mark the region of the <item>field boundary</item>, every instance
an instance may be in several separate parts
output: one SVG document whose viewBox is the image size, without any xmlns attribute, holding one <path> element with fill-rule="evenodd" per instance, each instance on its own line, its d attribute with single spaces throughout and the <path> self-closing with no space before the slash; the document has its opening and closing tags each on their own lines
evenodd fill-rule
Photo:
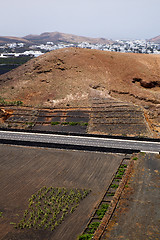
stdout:
<svg viewBox="0 0 160 240">
<path fill-rule="evenodd" d="M 134 162 L 133 157 L 130 162 L 128 167 L 127 168 L 124 176 L 114 196 L 108 211 L 106 213 L 101 222 L 99 226 L 95 232 L 93 238 L 93 240 L 100 240 L 101 237 L 109 222 L 115 210 L 120 198 L 122 193 L 124 189 L 128 179 L 131 173 L 133 168 Z"/>
<path fill-rule="evenodd" d="M 63 149 L 78 150 L 90 151 L 99 152 L 105 152 L 118 153 L 129 154 L 141 152 L 138 150 L 125 149 L 115 148 L 110 148 L 100 147 L 76 145 L 62 144 L 53 143 L 37 142 L 24 141 L 16 140 L 0 139 L 0 144 L 6 144 L 22 146 L 40 147 L 53 148 Z"/>
<path fill-rule="evenodd" d="M 134 159 L 133 156 L 127 157 L 127 155 L 125 156 L 121 162 L 119 167 L 117 171 L 112 178 L 109 186 L 107 190 L 102 198 L 91 215 L 89 220 L 81 235 L 80 235 L 78 239 L 83 239 L 83 237 L 89 237 L 85 239 L 87 239 L 100 240 L 112 216 L 115 210 L 120 198 L 123 191 L 130 175 L 132 171 L 134 163 Z M 102 215 L 101 217 L 99 214 L 105 205 L 107 206 Z M 116 185 L 117 186 L 115 189 L 111 189 Z M 118 183 L 119 181 L 119 185 L 113 183 Z M 111 197 L 107 197 L 106 199 L 106 196 L 113 196 Z M 118 182 L 115 181 L 119 178 Z M 128 163 L 126 165 L 126 159 Z"/>
</svg>

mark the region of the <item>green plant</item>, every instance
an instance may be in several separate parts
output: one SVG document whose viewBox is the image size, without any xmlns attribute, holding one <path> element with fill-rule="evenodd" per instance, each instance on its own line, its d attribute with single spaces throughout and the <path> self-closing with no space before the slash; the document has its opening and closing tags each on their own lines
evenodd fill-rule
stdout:
<svg viewBox="0 0 160 240">
<path fill-rule="evenodd" d="M 139 158 L 135 157 L 134 156 L 133 160 L 137 160 Z"/>
<path fill-rule="evenodd" d="M 82 126 L 88 126 L 88 123 L 86 122 L 80 122 L 79 125 Z"/>
<path fill-rule="evenodd" d="M 55 122 L 51 122 L 51 125 L 57 125 L 61 123 L 57 121 Z"/>
<path fill-rule="evenodd" d="M 109 207 L 109 204 L 102 204 L 100 208 L 96 211 L 96 213 L 101 221 L 102 217 L 103 218 L 105 214 Z"/>
<path fill-rule="evenodd" d="M 114 188 L 115 188 L 115 189 L 119 187 L 119 185 L 117 184 L 113 184 L 109 187 Z"/>
<path fill-rule="evenodd" d="M 62 122 L 61 125 L 69 125 L 69 122 Z"/>
<path fill-rule="evenodd" d="M 56 188 L 50 187 L 49 188 L 43 187 L 37 193 L 32 195 L 29 199 L 28 209 L 25 210 L 24 213 L 22 220 L 17 224 L 16 223 L 16 227 L 21 229 L 25 228 L 29 228 L 34 227 L 32 228 L 38 229 L 40 228 L 45 229 L 50 228 L 52 232 L 54 230 L 53 229 L 61 223 L 66 215 L 73 212 L 78 206 L 80 201 L 83 199 L 82 196 L 87 196 L 90 191 L 88 190 L 82 189 L 84 190 L 77 189 L 73 190 L 73 189 L 60 188 Z"/>
<path fill-rule="evenodd" d="M 79 124 L 76 122 L 69 122 L 70 127 L 71 126 L 75 126 Z"/>
<path fill-rule="evenodd" d="M 127 167 L 127 165 L 126 164 L 122 164 L 122 166 L 121 164 L 115 177 L 116 178 L 117 178 L 121 179 L 124 174 Z"/>
<path fill-rule="evenodd" d="M 0 97 L 0 104 L 5 105 L 10 105 L 19 106 L 23 105 L 23 102 L 19 100 L 17 101 L 6 101 L 4 98 Z"/>
<path fill-rule="evenodd" d="M 115 193 L 107 193 L 107 196 L 114 196 Z"/>
<path fill-rule="evenodd" d="M 97 230 L 97 229 L 100 224 L 100 222 L 95 222 L 91 223 L 88 227 L 90 229 L 86 232 L 92 234 Z"/>
<path fill-rule="evenodd" d="M 141 155 L 145 155 L 147 153 L 144 152 L 140 152 Z"/>
<path fill-rule="evenodd" d="M 121 180 L 117 179 L 114 179 L 114 181 L 119 182 Z"/>
<path fill-rule="evenodd" d="M 119 167 L 123 168 L 127 168 L 127 164 L 121 164 L 121 166 Z"/>
<path fill-rule="evenodd" d="M 90 234 L 86 233 L 81 235 L 80 235 L 78 239 L 81 240 L 88 240 L 92 239 L 93 235 L 94 234 Z"/>
<path fill-rule="evenodd" d="M 9 223 L 12 225 L 16 225 L 16 223 L 12 222 Z"/>
<path fill-rule="evenodd" d="M 2 216 L 3 212 L 0 212 L 0 217 L 4 217 Z"/>
<path fill-rule="evenodd" d="M 88 123 L 86 122 L 61 122 L 55 121 L 57 122 L 51 122 L 51 125 L 59 125 L 59 124 L 63 125 L 76 126 L 76 125 L 83 126 L 88 126 Z"/>
<path fill-rule="evenodd" d="M 123 174 L 117 174 L 115 177 L 119 179 L 122 179 Z"/>
</svg>

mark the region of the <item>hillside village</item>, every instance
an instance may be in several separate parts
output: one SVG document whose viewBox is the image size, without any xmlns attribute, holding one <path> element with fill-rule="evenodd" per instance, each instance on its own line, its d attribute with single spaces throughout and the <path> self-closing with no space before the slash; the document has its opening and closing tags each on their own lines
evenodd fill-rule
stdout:
<svg viewBox="0 0 160 240">
<path fill-rule="evenodd" d="M 45 44 L 38 44 L 30 45 L 26 43 L 18 43 L 14 42 L 12 43 L 0 44 L 0 57 L 2 58 L 24 56 L 30 56 L 37 57 L 47 52 L 58 49 L 64 48 L 75 47 L 91 49 L 95 49 L 105 51 L 123 52 L 123 53 L 127 52 L 132 53 L 153 54 L 160 54 L 160 44 L 157 44 L 152 42 L 148 42 L 145 40 L 117 40 L 110 44 L 92 44 L 87 42 L 73 43 L 65 43 L 61 42 L 57 44 L 53 42 L 48 42 Z"/>
</svg>

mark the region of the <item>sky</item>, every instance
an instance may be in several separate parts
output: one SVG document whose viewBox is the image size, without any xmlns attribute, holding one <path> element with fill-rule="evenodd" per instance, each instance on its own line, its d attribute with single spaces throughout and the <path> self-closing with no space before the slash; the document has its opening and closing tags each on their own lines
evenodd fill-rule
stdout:
<svg viewBox="0 0 160 240">
<path fill-rule="evenodd" d="M 74 0 L 1 0 L 0 27 L 0 36 L 13 36 L 22 37 L 31 34 L 40 34 L 44 32 L 55 32 L 55 31 L 89 37 L 101 37 L 114 40 L 119 39 L 148 39 L 160 35 L 160 0 L 78 0 L 80 1 Z"/>
</svg>

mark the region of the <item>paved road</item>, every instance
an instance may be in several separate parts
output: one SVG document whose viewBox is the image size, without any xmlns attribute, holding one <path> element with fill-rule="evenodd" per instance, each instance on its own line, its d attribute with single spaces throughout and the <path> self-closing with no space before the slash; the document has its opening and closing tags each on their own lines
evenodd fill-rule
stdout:
<svg viewBox="0 0 160 240">
<path fill-rule="evenodd" d="M 12 140 L 33 142 L 48 143 L 64 144 L 80 146 L 95 147 L 112 148 L 125 149 L 136 150 L 145 151 L 156 152 L 160 152 L 160 142 L 152 142 L 142 141 L 128 140 L 112 139 L 93 137 L 74 136 L 70 136 L 51 134 L 31 133 L 20 132 L 4 131 L 0 131 L 0 140 L 4 139 L 5 140 Z"/>
</svg>

